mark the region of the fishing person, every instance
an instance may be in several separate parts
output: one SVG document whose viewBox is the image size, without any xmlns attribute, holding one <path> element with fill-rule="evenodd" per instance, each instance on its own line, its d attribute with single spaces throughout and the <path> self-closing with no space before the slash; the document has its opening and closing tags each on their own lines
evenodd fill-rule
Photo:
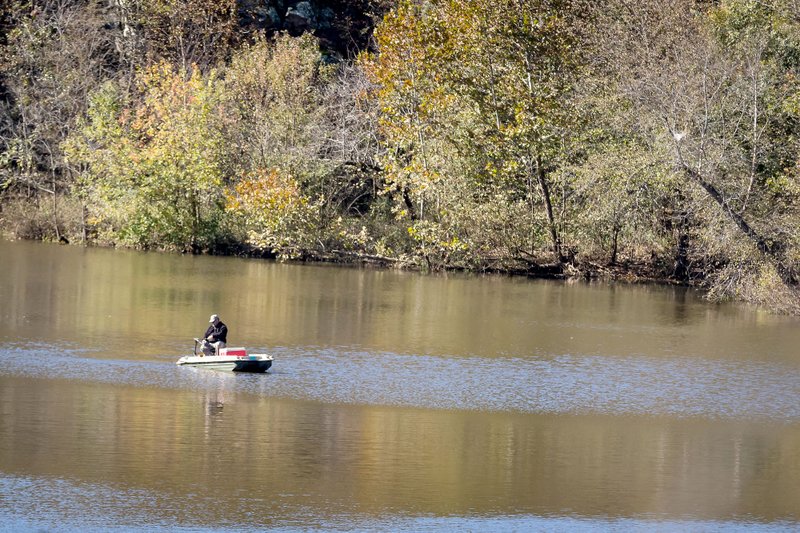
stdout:
<svg viewBox="0 0 800 533">
<path fill-rule="evenodd" d="M 226 325 L 222 322 L 217 314 L 212 314 L 209 319 L 209 326 L 205 333 L 201 343 L 202 354 L 208 356 L 220 353 L 220 349 L 226 347 L 228 329 Z"/>
</svg>

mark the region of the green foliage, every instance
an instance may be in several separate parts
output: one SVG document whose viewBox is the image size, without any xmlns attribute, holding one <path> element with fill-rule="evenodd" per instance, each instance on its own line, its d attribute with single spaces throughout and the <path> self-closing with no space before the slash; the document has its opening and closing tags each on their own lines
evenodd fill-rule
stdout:
<svg viewBox="0 0 800 533">
<path fill-rule="evenodd" d="M 127 60 L 132 64 L 149 65 L 164 61 L 184 71 L 195 67 L 207 71 L 218 66 L 228 58 L 240 39 L 242 32 L 238 25 L 238 8 L 236 0 L 136 0 L 115 3 L 119 23 L 123 28 L 123 34 L 119 41 Z"/>
<path fill-rule="evenodd" d="M 213 72 L 207 78 L 196 70 L 191 74 L 173 71 L 169 65 L 160 62 L 137 76 L 139 99 L 128 102 L 113 83 L 106 84 L 93 95 L 87 124 L 80 133 L 72 138 L 67 148 L 73 162 L 88 168 L 81 181 L 81 190 L 86 199 L 91 223 L 111 241 L 144 248 L 165 248 L 195 252 L 212 247 L 219 237 L 220 219 L 223 213 L 223 181 L 226 174 L 226 152 L 221 131 L 221 84 Z"/>
<path fill-rule="evenodd" d="M 311 203 L 301 191 L 298 183 L 291 175 L 282 173 L 276 169 L 253 172 L 238 182 L 233 193 L 228 196 L 227 209 L 246 230 L 248 243 L 260 249 L 268 250 L 282 258 L 297 258 L 304 249 L 309 249 L 314 233 L 319 206 Z"/>
<path fill-rule="evenodd" d="M 623 255 L 628 259 L 640 259 L 658 246 L 661 238 L 658 218 L 678 185 L 674 172 L 660 163 L 647 148 L 630 141 L 621 141 L 602 144 L 580 164 L 566 170 L 571 175 L 575 218 L 572 223 L 574 229 L 571 234 L 582 255 L 613 264 Z"/>
<path fill-rule="evenodd" d="M 708 12 L 709 28 L 715 38 L 727 53 L 742 54 L 746 56 L 756 42 L 764 59 L 777 61 L 781 69 L 790 69 L 800 67 L 800 34 L 796 25 L 796 14 L 791 3 L 783 2 L 766 3 L 753 0 L 727 0 Z"/>
<path fill-rule="evenodd" d="M 225 72 L 225 105 L 232 120 L 226 124 L 225 134 L 231 145 L 237 148 L 235 160 L 237 174 L 245 176 L 237 185 L 233 198 L 239 198 L 228 207 L 247 220 L 248 244 L 269 250 L 283 257 L 297 256 L 302 249 L 314 249 L 325 234 L 336 234 L 338 228 L 321 226 L 320 214 L 326 207 L 325 185 L 340 163 L 329 156 L 326 143 L 330 126 L 325 123 L 325 111 L 322 93 L 334 77 L 332 69 L 322 64 L 316 39 L 306 33 L 297 39 L 281 33 L 271 40 L 261 37 L 239 49 Z M 281 192 L 291 191 L 295 200 L 281 208 L 268 203 Z"/>
<path fill-rule="evenodd" d="M 8 27 L 0 51 L 0 165 L 7 180 L 2 180 L 13 192 L 33 188 L 46 194 L 57 194 L 68 191 L 71 184 L 69 170 L 64 163 L 60 146 L 87 108 L 88 94 L 110 74 L 109 66 L 116 58 L 111 35 L 102 29 L 107 20 L 104 10 L 95 2 L 60 2 L 53 0 L 34 2 L 13 0 L 3 7 Z"/>
<path fill-rule="evenodd" d="M 682 179 L 674 194 L 681 225 L 677 256 L 687 251 L 703 266 L 714 288 L 723 278 L 712 274 L 717 265 L 739 264 L 743 255 L 753 260 L 749 272 L 775 271 L 789 288 L 797 284 L 797 201 L 793 185 L 797 156 L 797 116 L 793 114 L 792 100 L 797 93 L 797 19 L 791 3 L 770 3 L 730 0 L 699 11 L 691 1 L 672 0 L 668 8 L 658 2 L 646 2 L 633 12 L 625 2 L 611 2 L 608 12 L 597 12 L 597 61 L 605 87 L 631 104 L 620 108 L 621 124 L 636 124 L 638 137 L 662 165 L 675 167 Z M 636 53 L 629 48 L 611 46 L 621 40 L 626 43 L 633 34 L 649 45 Z M 751 284 L 756 277 L 741 277 Z M 739 295 L 755 293 L 738 290 Z"/>
<path fill-rule="evenodd" d="M 552 211 L 548 180 L 559 159 L 568 127 L 575 124 L 568 100 L 575 73 L 568 46 L 571 38 L 555 4 L 536 1 L 517 2 L 451 1 L 420 5 L 407 0 L 386 16 L 376 33 L 380 54 L 361 59 L 376 88 L 375 95 L 381 106 L 380 128 L 386 149 L 384 166 L 385 193 L 395 199 L 395 212 L 399 219 L 410 219 L 412 235 L 428 235 L 439 225 L 438 242 L 467 242 L 459 235 L 449 236 L 453 231 L 477 233 L 479 229 L 464 224 L 482 203 L 493 199 L 492 191 L 498 188 L 510 193 L 509 212 L 513 212 L 520 199 L 528 204 L 527 214 L 511 223 L 526 225 L 529 236 L 540 236 L 542 224 L 550 228 L 556 251 L 559 245 Z M 421 233 L 413 221 L 426 221 Z M 535 248 L 545 244 L 526 239 Z M 422 244 L 431 241 L 427 237 L 418 239 Z M 478 238 L 485 243 L 498 239 Z"/>
<path fill-rule="evenodd" d="M 718 47 L 715 51 L 737 68 L 726 80 L 727 84 L 723 92 L 728 102 L 716 104 L 721 119 L 745 115 L 750 126 L 737 130 L 715 125 L 715 134 L 729 143 L 730 155 L 721 166 L 723 175 L 716 181 L 739 212 L 748 218 L 763 243 L 755 245 L 762 251 L 762 259 L 746 270 L 754 273 L 755 286 L 778 271 L 786 284 L 796 284 L 799 270 L 800 190 L 797 169 L 800 129 L 800 117 L 796 103 L 800 87 L 800 28 L 795 4 L 780 2 L 766 4 L 741 0 L 731 0 L 710 11 L 710 29 Z"/>
<path fill-rule="evenodd" d="M 321 71 L 320 56 L 316 41 L 312 36 L 306 34 L 298 39 L 279 34 L 273 43 L 262 37 L 238 50 L 225 72 L 225 99 L 232 116 L 229 131 L 232 140 L 242 148 L 242 158 L 239 163 L 243 171 L 260 168 L 281 167 L 301 178 L 313 172 L 314 157 L 319 138 L 315 127 L 321 113 L 319 97 Z"/>
</svg>

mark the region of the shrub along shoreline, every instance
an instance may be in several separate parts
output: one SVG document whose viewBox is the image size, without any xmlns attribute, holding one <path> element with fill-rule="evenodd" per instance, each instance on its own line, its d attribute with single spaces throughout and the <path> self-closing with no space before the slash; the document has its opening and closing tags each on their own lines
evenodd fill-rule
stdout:
<svg viewBox="0 0 800 533">
<path fill-rule="evenodd" d="M 595 281 L 614 283 L 667 285 L 691 287 L 700 290 L 712 301 L 722 301 L 711 294 L 712 288 L 703 270 L 697 267 L 688 278 L 677 280 L 673 272 L 678 262 L 669 262 L 654 256 L 651 262 L 635 262 L 626 260 L 613 264 L 577 257 L 563 263 L 547 262 L 548 257 L 540 257 L 538 261 L 527 258 L 520 260 L 509 258 L 488 258 L 468 264 L 432 264 L 420 259 L 419 254 L 405 254 L 394 256 L 378 255 L 363 249 L 340 250 L 336 249 L 293 249 L 280 254 L 273 250 L 258 248 L 246 242 L 225 242 L 212 249 L 201 252 L 154 246 L 148 247 L 133 247 L 95 240 L 86 240 L 76 224 L 62 223 L 61 238 L 56 238 L 50 210 L 39 210 L 25 203 L 16 204 L 26 214 L 12 217 L 4 216 L 9 212 L 14 213 L 16 208 L 0 210 L 0 233 L 8 240 L 35 240 L 75 246 L 94 246 L 158 251 L 168 253 L 198 253 L 221 256 L 255 258 L 301 264 L 319 263 L 382 269 L 396 269 L 423 272 L 456 272 L 508 276 L 518 276 L 536 279 Z M 796 292 L 771 291 L 770 300 L 756 304 L 770 311 L 782 314 L 800 315 Z M 754 303 L 744 298 L 738 298 L 744 303 Z"/>
</svg>

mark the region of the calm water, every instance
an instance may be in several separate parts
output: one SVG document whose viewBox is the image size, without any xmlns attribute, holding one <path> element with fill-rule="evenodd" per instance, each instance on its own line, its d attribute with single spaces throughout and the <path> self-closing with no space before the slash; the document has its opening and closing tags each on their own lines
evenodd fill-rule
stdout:
<svg viewBox="0 0 800 533">
<path fill-rule="evenodd" d="M 183 256 L 0 242 L 0 530 L 282 530 L 528 531 L 532 530 L 789 531 L 800 529 L 800 321 L 732 305 L 710 305 L 688 290 L 658 287 L 569 284 L 494 277 L 442 276 L 318 266 L 281 265 L 257 260 Z M 176 367 L 175 360 L 190 351 L 211 313 L 219 313 L 230 328 L 229 344 L 274 354 L 276 363 L 267 375 L 237 375 Z"/>
</svg>

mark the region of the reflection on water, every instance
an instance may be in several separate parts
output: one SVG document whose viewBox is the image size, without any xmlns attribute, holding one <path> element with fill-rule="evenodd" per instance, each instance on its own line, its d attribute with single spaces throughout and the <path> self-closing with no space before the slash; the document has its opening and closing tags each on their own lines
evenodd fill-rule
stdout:
<svg viewBox="0 0 800 533">
<path fill-rule="evenodd" d="M 412 355 L 473 356 L 482 358 L 581 355 L 676 357 L 785 361 L 796 365 L 800 333 L 797 320 L 767 315 L 734 306 L 711 306 L 683 288 L 571 284 L 496 277 L 422 276 L 414 273 L 275 264 L 263 261 L 231 258 L 183 256 L 0 242 L 4 274 L 0 291 L 4 303 L 0 315 L 7 327 L 0 332 L 0 342 L 43 342 L 88 348 L 98 357 L 151 360 L 167 354 L 173 357 L 192 350 L 192 338 L 204 332 L 209 313 L 218 312 L 231 329 L 231 342 L 252 347 L 335 347 Z"/>
<path fill-rule="evenodd" d="M 106 530 L 112 527 L 138 530 L 546 530 L 792 530 L 800 526 L 800 370 L 798 321 L 733 306 L 711 306 L 683 289 L 551 283 L 493 277 L 429 276 L 395 272 L 284 265 L 241 259 L 179 256 L 0 242 L 0 302 L 0 433 L 0 529 Z M 277 362 L 267 375 L 240 375 L 178 367 L 173 362 L 187 351 L 213 311 L 229 324 L 233 343 L 274 354 Z"/>
<path fill-rule="evenodd" d="M 328 404 L 236 394 L 237 376 L 208 372 L 217 389 L 177 390 L 32 378 L 0 378 L 4 427 L 0 440 L 0 469 L 8 482 L 33 483 L 60 503 L 64 484 L 87 506 L 98 496 L 90 490 L 102 489 L 104 504 L 119 513 L 131 496 L 138 512 L 155 524 L 284 526 L 287 520 L 349 520 L 397 516 L 550 516 L 623 517 L 669 520 L 688 517 L 706 521 L 744 519 L 767 523 L 797 519 L 797 451 L 800 447 L 800 428 L 781 424 L 716 422 L 659 417 L 561 416 Z M 67 500 L 65 516 L 80 514 Z M 259 376 L 241 376 L 255 382 Z"/>
</svg>

